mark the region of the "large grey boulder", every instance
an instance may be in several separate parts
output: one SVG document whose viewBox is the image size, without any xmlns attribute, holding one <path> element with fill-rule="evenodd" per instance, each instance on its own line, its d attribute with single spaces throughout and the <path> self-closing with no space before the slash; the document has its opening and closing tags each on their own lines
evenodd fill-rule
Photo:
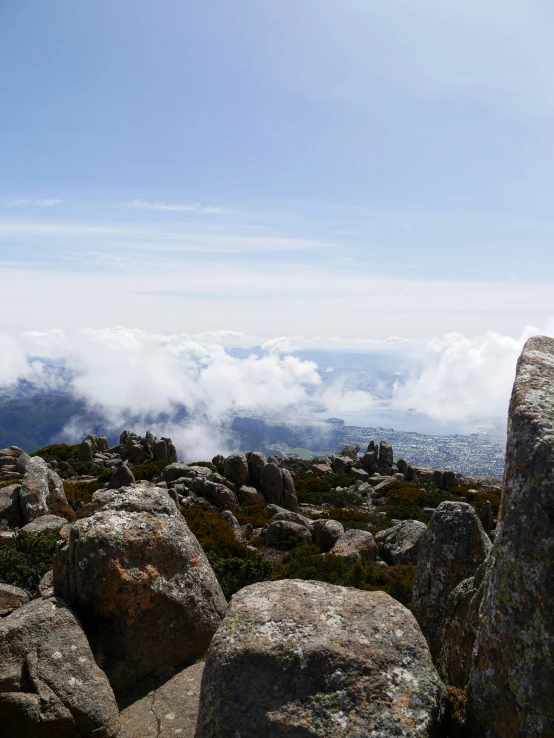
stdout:
<svg viewBox="0 0 554 738">
<path fill-rule="evenodd" d="M 20 484 L 13 484 L 0 489 L 0 523 L 4 522 L 9 527 L 21 527 L 26 523 L 21 509 L 19 496 L 20 488 Z"/>
<path fill-rule="evenodd" d="M 283 580 L 250 585 L 233 596 L 223 622 L 215 635 L 207 655 L 202 684 L 196 738 L 226 738 L 268 736 L 272 738 L 308 737 L 319 738 L 413 736 L 435 736 L 444 719 L 444 689 L 434 667 L 425 641 L 414 618 L 406 608 L 383 592 L 367 592 L 313 581 Z"/>
<path fill-rule="evenodd" d="M 161 475 L 163 480 L 168 484 L 180 478 L 184 477 L 189 476 L 191 469 L 187 464 L 180 462 L 177 462 L 170 464 L 164 468 Z"/>
<path fill-rule="evenodd" d="M 392 527 L 379 532 L 376 534 L 375 538 L 381 558 L 388 563 L 392 565 L 397 564 L 416 564 L 418 558 L 422 540 L 427 530 L 427 526 L 423 522 L 412 520 L 405 520 Z"/>
<path fill-rule="evenodd" d="M 0 714 L 2 736 L 20 738 L 117 738 L 121 730 L 118 710 L 112 690 L 106 677 L 95 661 L 84 633 L 73 613 L 60 598 L 37 599 L 22 606 L 0 621 Z"/>
<path fill-rule="evenodd" d="M 92 462 L 94 455 L 96 449 L 91 438 L 85 438 L 81 443 L 79 449 L 79 461 L 84 462 Z"/>
<path fill-rule="evenodd" d="M 235 485 L 237 490 L 244 485 L 248 485 L 249 481 L 249 471 L 248 462 L 244 454 L 238 453 L 230 454 L 225 460 L 224 465 L 224 477 Z"/>
<path fill-rule="evenodd" d="M 312 522 L 312 531 L 313 541 L 315 545 L 320 546 L 323 552 L 327 552 L 331 550 L 344 533 L 344 527 L 340 522 L 330 519 L 319 519 Z"/>
<path fill-rule="evenodd" d="M 393 449 L 391 445 L 387 442 L 381 440 L 379 448 L 379 461 L 384 464 L 388 466 L 392 466 L 394 462 L 393 459 Z"/>
<path fill-rule="evenodd" d="M 168 449 L 165 440 L 159 439 L 153 443 L 152 449 L 153 459 L 155 461 L 168 461 Z"/>
<path fill-rule="evenodd" d="M 554 735 L 554 551 L 554 339 L 536 336 L 526 343 L 519 361 L 509 409 L 505 480 L 493 551 L 483 585 L 483 599 L 480 610 L 480 620 L 468 690 L 468 721 L 475 735 L 513 737 Z"/>
<path fill-rule="evenodd" d="M 261 488 L 265 499 L 268 503 L 277 505 L 290 510 L 297 512 L 298 508 L 298 502 L 295 491 L 293 480 L 289 470 L 280 468 L 276 463 L 268 463 L 261 469 L 260 480 Z"/>
<path fill-rule="evenodd" d="M 310 531 L 302 524 L 286 520 L 276 520 L 272 519 L 265 533 L 265 545 L 280 548 L 290 548 L 300 545 L 310 545 L 312 542 L 312 537 Z"/>
<path fill-rule="evenodd" d="M 33 520 L 21 528 L 23 531 L 34 534 L 57 529 L 62 527 L 67 524 L 68 521 L 64 518 L 54 515 L 47 514 Z"/>
<path fill-rule="evenodd" d="M 241 505 L 264 505 L 266 501 L 262 493 L 258 491 L 255 487 L 243 485 L 238 492 L 238 498 Z"/>
<path fill-rule="evenodd" d="M 474 509 L 467 503 L 445 501 L 440 504 L 430 521 L 426 532 L 422 540 L 414 579 L 413 602 L 413 612 L 428 642 L 432 655 L 436 658 L 440 652 L 440 644 L 438 634 L 445 611 L 448 598 L 453 589 L 462 581 L 472 576 L 490 553 L 491 544 Z"/>
<path fill-rule="evenodd" d="M 369 472 L 374 470 L 377 460 L 377 453 L 374 451 L 367 451 L 362 458 L 361 461 L 363 468 Z"/>
<path fill-rule="evenodd" d="M 370 532 L 356 529 L 352 529 L 345 531 L 335 543 L 330 552 L 331 554 L 339 556 L 348 557 L 371 561 L 375 561 L 377 554 L 377 546 L 374 537 Z"/>
<path fill-rule="evenodd" d="M 166 490 L 152 488 L 150 501 L 135 493 L 116 492 L 113 499 L 92 516 L 78 521 L 67 529 L 66 538 L 58 546 L 54 559 L 54 591 L 78 610 L 94 649 L 115 689 L 123 689 L 157 668 L 191 663 L 204 654 L 224 612 L 226 602 L 214 573 L 202 549 Z"/>
<path fill-rule="evenodd" d="M 312 526 L 313 521 L 310 519 L 298 513 L 291 511 L 287 510 L 279 511 L 271 517 L 271 523 L 276 522 L 280 520 L 283 520 L 296 523 L 304 526 L 307 530 L 311 532 Z"/>
<path fill-rule="evenodd" d="M 108 484 L 108 489 L 117 489 L 135 483 L 135 478 L 130 468 L 125 464 L 120 464 L 114 472 Z"/>
<path fill-rule="evenodd" d="M 61 478 L 47 466 L 46 462 L 41 457 L 31 457 L 27 462 L 19 493 L 21 510 L 25 521 L 29 522 L 49 512 L 49 501 L 53 504 L 60 503 L 68 505 Z"/>
<path fill-rule="evenodd" d="M 228 486 L 213 481 L 204 477 L 199 476 L 193 480 L 191 489 L 194 493 L 207 499 L 221 509 L 228 510 L 235 510 L 239 505 L 237 496 L 235 492 L 230 490 Z"/>
<path fill-rule="evenodd" d="M 248 467 L 250 483 L 256 487 L 260 487 L 260 479 L 261 471 L 267 462 L 267 460 L 264 454 L 260 452 L 252 451 L 247 454 Z"/>
</svg>

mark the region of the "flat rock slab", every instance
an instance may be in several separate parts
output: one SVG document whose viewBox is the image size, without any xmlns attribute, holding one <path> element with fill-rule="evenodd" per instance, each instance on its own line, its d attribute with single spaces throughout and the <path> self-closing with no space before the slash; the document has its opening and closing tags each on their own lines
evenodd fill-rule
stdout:
<svg viewBox="0 0 554 738">
<path fill-rule="evenodd" d="M 134 687 L 121 693 L 118 697 L 121 724 L 126 730 L 128 738 L 194 738 L 197 721 L 201 681 L 205 662 L 200 662 L 183 670 L 157 688 L 153 680 L 149 680 L 153 688 L 143 697 L 145 685 L 148 689 L 148 678 Z"/>
</svg>

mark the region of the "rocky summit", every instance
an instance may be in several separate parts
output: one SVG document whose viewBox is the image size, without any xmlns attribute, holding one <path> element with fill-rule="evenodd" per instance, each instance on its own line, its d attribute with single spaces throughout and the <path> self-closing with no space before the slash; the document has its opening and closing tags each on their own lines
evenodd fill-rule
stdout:
<svg viewBox="0 0 554 738">
<path fill-rule="evenodd" d="M 90 434 L 77 445 L 50 444 L 30 455 L 13 445 L 0 451 L 0 734 L 9 738 L 260 738 L 390 738 L 548 738 L 554 735 L 554 624 L 551 605 L 554 594 L 554 339 L 532 338 L 520 357 L 509 412 L 505 479 L 470 477 L 449 470 L 418 466 L 396 456 L 390 443 L 368 439 L 364 447 L 350 443 L 330 456 L 305 460 L 242 450 L 193 462 L 180 460 L 172 439 L 125 430 L 113 447 L 105 437 Z"/>
</svg>

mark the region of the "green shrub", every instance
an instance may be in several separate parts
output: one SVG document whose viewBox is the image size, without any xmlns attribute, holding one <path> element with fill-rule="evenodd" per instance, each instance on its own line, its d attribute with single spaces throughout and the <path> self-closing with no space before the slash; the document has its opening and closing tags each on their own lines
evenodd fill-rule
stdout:
<svg viewBox="0 0 554 738">
<path fill-rule="evenodd" d="M 481 508 L 486 501 L 490 501 L 493 512 L 496 516 L 498 513 L 501 501 L 501 495 L 499 492 L 491 491 L 479 491 L 474 495 L 468 496 L 468 500 L 479 514 Z"/>
<path fill-rule="evenodd" d="M 14 478 L 12 479 L 3 480 L 0 484 L 0 489 L 4 488 L 13 484 L 20 484 L 22 479 L 18 478 Z"/>
<path fill-rule="evenodd" d="M 304 546 L 295 549 L 285 556 L 281 565 L 271 577 L 276 580 L 297 578 L 301 579 L 322 581 L 338 585 L 349 586 L 368 591 L 384 591 L 408 607 L 411 607 L 414 574 L 416 568 L 410 564 L 385 568 L 372 562 L 364 562 L 356 559 L 322 554 L 317 546 Z"/>
<path fill-rule="evenodd" d="M 258 528 L 262 527 L 269 522 L 270 516 L 265 505 L 249 505 L 238 511 L 235 511 L 235 516 L 241 525 L 251 524 L 253 528 Z"/>
<path fill-rule="evenodd" d="M 85 504 L 90 502 L 93 493 L 102 487 L 105 483 L 109 481 L 114 473 L 114 469 L 104 469 L 95 480 L 87 482 L 73 482 L 66 480 L 63 481 L 64 490 L 69 502 L 74 505 L 81 500 Z"/>
<path fill-rule="evenodd" d="M 181 510 L 191 530 L 195 535 L 206 554 L 224 559 L 231 558 L 238 558 L 244 560 L 253 560 L 257 554 L 244 544 L 236 540 L 234 532 L 230 525 L 220 517 L 219 513 L 212 511 L 207 511 L 196 508 L 182 508 Z"/>
<path fill-rule="evenodd" d="M 390 518 L 399 519 L 417 519 L 421 520 L 423 517 L 422 508 L 427 507 L 437 507 L 444 500 L 453 499 L 453 496 L 439 491 L 436 488 L 432 489 L 426 489 L 410 485 L 403 482 L 394 482 L 386 488 L 385 500 L 386 512 Z"/>
<path fill-rule="evenodd" d="M 367 513 L 361 512 L 347 508 L 331 508 L 327 514 L 320 516 L 322 517 L 338 521 L 344 526 L 345 530 L 353 529 L 370 530 L 371 524 L 371 516 Z"/>
<path fill-rule="evenodd" d="M 71 463 L 78 460 L 79 444 L 75 445 L 71 445 L 60 443 L 48 445 L 31 453 L 30 456 L 39 456 L 47 462 L 66 462 Z"/>
<path fill-rule="evenodd" d="M 217 467 L 212 462 L 206 461 L 200 461 L 196 462 L 192 462 L 187 465 L 191 466 L 195 466 L 204 467 L 209 469 L 214 473 L 218 471 Z"/>
<path fill-rule="evenodd" d="M 344 487 L 348 487 L 352 485 L 354 480 L 350 477 L 346 475 L 338 475 L 334 474 L 323 477 L 317 477 L 310 474 L 297 477 L 294 482 L 297 496 L 299 502 L 315 505 L 331 504 L 334 507 L 345 507 L 349 505 L 359 505 L 362 501 L 360 496 L 356 493 L 344 490 L 340 492 L 336 490 L 337 486 Z"/>
<path fill-rule="evenodd" d="M 144 480 L 152 481 L 154 477 L 159 475 L 163 469 L 167 466 L 167 462 L 163 461 L 151 461 L 142 463 L 131 468 L 134 477 L 137 482 Z"/>
<path fill-rule="evenodd" d="M 258 554 L 251 560 L 246 560 L 239 558 L 220 558 L 214 555 L 209 555 L 208 557 L 225 596 L 227 600 L 235 593 L 244 587 L 268 579 L 271 575 L 275 566 Z"/>
<path fill-rule="evenodd" d="M 56 543 L 59 538 L 59 529 L 32 534 L 24 531 L 18 531 L 16 535 L 15 546 L 4 546 L 0 548 L 0 582 L 20 587 L 32 593 L 36 588 L 40 580 L 52 567 L 52 558 L 55 551 Z"/>
</svg>

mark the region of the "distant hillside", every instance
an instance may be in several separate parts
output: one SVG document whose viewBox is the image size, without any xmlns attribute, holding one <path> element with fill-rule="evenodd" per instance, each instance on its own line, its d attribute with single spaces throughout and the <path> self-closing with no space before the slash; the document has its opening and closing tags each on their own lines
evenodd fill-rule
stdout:
<svg viewBox="0 0 554 738">
<path fill-rule="evenodd" d="M 102 426 L 102 420 L 101 416 L 91 413 L 84 402 L 77 400 L 69 394 L 63 393 L 49 393 L 41 395 L 10 400 L 0 403 L 0 447 L 16 445 L 29 452 L 48 444 L 58 439 L 65 425 L 72 419 L 83 416 L 91 430 L 100 430 Z"/>
</svg>

